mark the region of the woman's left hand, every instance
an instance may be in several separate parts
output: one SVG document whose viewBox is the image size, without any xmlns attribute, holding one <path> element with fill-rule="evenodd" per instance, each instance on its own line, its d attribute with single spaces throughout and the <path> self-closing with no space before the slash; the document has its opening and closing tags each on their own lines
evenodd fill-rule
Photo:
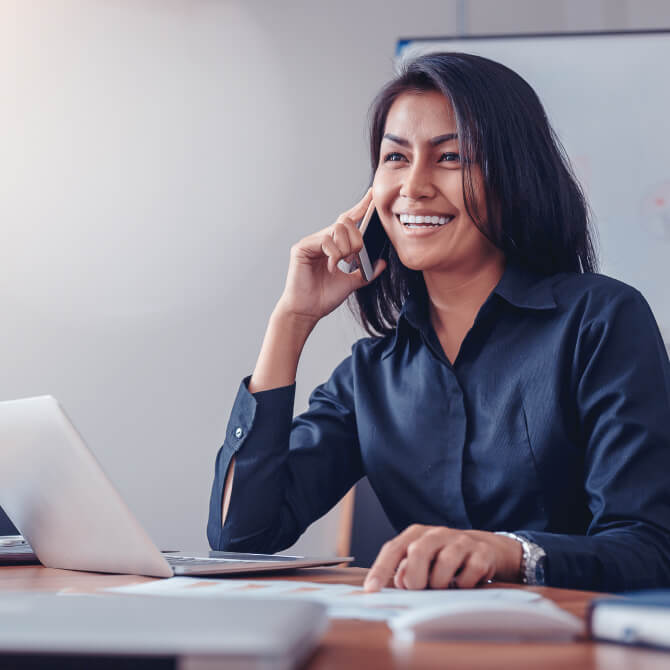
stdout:
<svg viewBox="0 0 670 670">
<path fill-rule="evenodd" d="M 364 586 L 366 591 L 376 591 L 385 586 L 393 576 L 396 588 L 417 589 L 431 588 L 438 589 L 451 587 L 472 588 L 494 578 L 502 581 L 519 582 L 522 553 L 521 543 L 511 538 L 490 532 L 471 530 L 460 530 L 436 526 L 412 525 L 393 539 L 384 544 L 366 578 Z"/>
</svg>

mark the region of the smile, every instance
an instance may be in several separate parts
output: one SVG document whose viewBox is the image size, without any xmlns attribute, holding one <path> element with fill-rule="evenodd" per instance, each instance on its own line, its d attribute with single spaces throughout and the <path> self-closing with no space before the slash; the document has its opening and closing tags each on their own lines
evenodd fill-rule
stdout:
<svg viewBox="0 0 670 670">
<path fill-rule="evenodd" d="M 400 214 L 396 216 L 402 225 L 409 228 L 430 227 L 440 227 L 453 220 L 454 216 L 424 215 L 420 215 Z"/>
</svg>

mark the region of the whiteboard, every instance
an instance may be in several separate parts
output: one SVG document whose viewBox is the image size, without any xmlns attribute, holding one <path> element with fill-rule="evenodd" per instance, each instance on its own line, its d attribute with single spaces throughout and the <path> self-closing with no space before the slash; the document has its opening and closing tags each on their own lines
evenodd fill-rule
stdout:
<svg viewBox="0 0 670 670">
<path fill-rule="evenodd" d="M 461 51 L 483 56 L 501 62 L 523 76 L 538 94 L 553 126 L 566 149 L 592 208 L 598 241 L 601 272 L 639 288 L 651 306 L 670 352 L 670 31 L 643 31 L 619 33 L 587 33 L 400 40 L 397 47 L 398 63 L 418 55 L 438 51 Z"/>
</svg>

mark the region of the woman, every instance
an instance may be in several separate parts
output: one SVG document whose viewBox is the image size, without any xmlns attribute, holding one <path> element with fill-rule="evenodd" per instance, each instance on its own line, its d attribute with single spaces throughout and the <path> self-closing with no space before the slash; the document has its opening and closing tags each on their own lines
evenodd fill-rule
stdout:
<svg viewBox="0 0 670 670">
<path fill-rule="evenodd" d="M 241 385 L 218 457 L 207 532 L 213 549 L 272 552 L 289 547 L 310 523 L 330 509 L 359 478 L 366 474 L 399 535 L 383 547 L 366 580 L 367 590 L 380 589 L 391 579 L 398 588 L 473 587 L 490 579 L 596 590 L 616 590 L 670 586 L 670 365 L 656 323 L 643 297 L 631 287 L 596 273 L 586 203 L 534 91 L 515 73 L 495 62 L 468 54 L 446 53 L 419 57 L 381 91 L 373 106 L 371 131 L 372 189 L 334 224 L 298 242 L 292 249 L 285 289 L 271 317 L 255 370 Z M 355 292 L 362 322 L 372 337 L 358 341 L 327 382 L 312 392 L 308 411 L 292 420 L 295 374 L 302 347 L 317 322 Z M 358 273 L 346 275 L 336 265 L 362 248 L 356 224 L 373 199 L 390 243 L 368 286 Z"/>
</svg>

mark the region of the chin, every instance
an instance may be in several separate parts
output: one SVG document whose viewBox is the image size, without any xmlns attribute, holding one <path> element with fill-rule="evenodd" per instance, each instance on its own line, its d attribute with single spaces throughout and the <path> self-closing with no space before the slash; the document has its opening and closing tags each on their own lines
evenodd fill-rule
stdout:
<svg viewBox="0 0 670 670">
<path fill-rule="evenodd" d="M 404 266 L 410 270 L 417 271 L 423 271 L 431 268 L 433 264 L 424 258 L 418 258 L 413 256 L 409 256 L 403 255 L 398 254 L 399 260 Z"/>
<path fill-rule="evenodd" d="M 431 271 L 440 272 L 448 272 L 457 268 L 459 263 L 455 257 L 443 258 L 427 258 L 426 256 L 408 255 L 402 255 L 398 254 L 399 259 L 404 266 L 410 270 L 421 272 Z"/>
</svg>

